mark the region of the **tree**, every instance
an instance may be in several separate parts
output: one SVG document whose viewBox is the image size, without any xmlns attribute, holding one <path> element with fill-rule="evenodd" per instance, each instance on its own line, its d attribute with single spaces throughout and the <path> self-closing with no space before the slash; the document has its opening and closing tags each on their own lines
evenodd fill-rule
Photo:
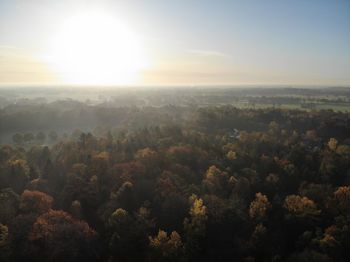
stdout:
<svg viewBox="0 0 350 262">
<path fill-rule="evenodd" d="M 86 222 L 77 220 L 71 217 L 68 213 L 61 211 L 49 210 L 48 212 L 39 216 L 36 220 L 29 235 L 29 240 L 35 248 L 36 252 L 32 256 L 39 261 L 97 261 L 98 257 L 96 248 L 98 247 L 97 242 L 97 234 Z"/>
<path fill-rule="evenodd" d="M 58 136 L 58 134 L 54 131 L 50 131 L 49 135 L 48 133 L 48 137 L 49 137 L 52 142 L 53 140 L 53 142 L 57 140 Z"/>
<path fill-rule="evenodd" d="M 334 261 L 349 261 L 350 257 L 350 249 L 349 251 L 350 243 L 350 238 L 349 217 L 339 216 L 335 218 L 334 224 L 325 229 L 323 235 L 318 235 L 318 239 L 313 239 L 314 243 L 318 242 L 320 249 L 327 253 L 330 257 L 334 258 Z"/>
<path fill-rule="evenodd" d="M 332 262 L 333 260 L 329 257 L 326 255 L 313 250 L 305 250 L 305 251 L 297 253 L 292 254 L 286 261 L 289 262 Z"/>
<path fill-rule="evenodd" d="M 133 184 L 130 182 L 126 182 L 122 184 L 122 186 L 116 191 L 118 192 L 111 192 L 111 194 L 110 199 L 111 197 L 110 203 L 114 208 L 119 206 L 120 207 L 129 211 L 133 211 L 136 207 L 136 203 L 135 192 Z"/>
<path fill-rule="evenodd" d="M 40 143 L 41 143 L 41 144 L 45 142 L 46 138 L 46 137 L 45 133 L 41 132 L 38 132 L 36 136 L 36 140 Z"/>
<path fill-rule="evenodd" d="M 225 172 L 223 172 L 215 166 L 211 166 L 207 171 L 203 180 L 203 185 L 206 190 L 210 193 L 219 195 L 226 196 L 228 192 L 228 186 L 227 188 L 228 182 L 228 174 Z"/>
<path fill-rule="evenodd" d="M 153 237 L 149 237 L 151 253 L 150 261 L 180 261 L 183 250 L 183 244 L 180 235 L 174 230 L 169 236 L 164 230 L 159 230 L 157 236 Z"/>
<path fill-rule="evenodd" d="M 34 140 L 34 136 L 33 133 L 25 133 L 23 137 L 24 142 L 30 142 Z"/>
<path fill-rule="evenodd" d="M 290 195 L 288 196 L 287 196 L 284 202 L 284 208 L 288 210 L 291 214 L 296 216 L 297 217 L 317 216 L 319 215 L 321 211 L 317 209 L 316 204 L 311 200 L 306 197 L 302 197 L 298 195 Z"/>
<path fill-rule="evenodd" d="M 189 200 L 192 205 L 189 212 L 189 217 L 184 219 L 184 227 L 186 240 L 185 245 L 185 251 L 187 255 L 190 259 L 195 259 L 200 255 L 203 248 L 203 243 L 205 236 L 206 232 L 207 212 L 206 207 L 203 203 L 203 200 L 195 195 L 192 195 Z"/>
<path fill-rule="evenodd" d="M 249 214 L 252 219 L 255 219 L 259 221 L 264 219 L 266 216 L 267 212 L 271 207 L 271 205 L 266 195 L 264 195 L 259 192 L 260 193 L 256 193 L 255 198 L 256 199 L 252 201 L 249 208 Z"/>
<path fill-rule="evenodd" d="M 6 224 L 11 222 L 17 214 L 19 206 L 19 197 L 12 189 L 8 188 L 4 189 L 0 189 L 0 220 L 1 222 Z"/>
<path fill-rule="evenodd" d="M 153 150 L 149 148 L 144 148 L 139 150 L 138 150 L 135 155 L 135 158 L 138 159 L 142 159 L 149 158 L 155 155 L 156 152 Z"/>
<path fill-rule="evenodd" d="M 330 150 L 335 151 L 337 147 L 338 143 L 338 141 L 334 138 L 330 138 L 328 144 L 327 144 Z"/>
<path fill-rule="evenodd" d="M 12 138 L 13 142 L 18 145 L 22 144 L 23 142 L 23 135 L 18 133 L 17 133 L 13 135 Z"/>
<path fill-rule="evenodd" d="M 4 225 L 0 223 L 0 261 L 7 262 L 5 261 L 10 261 L 11 250 L 9 238 L 8 226 Z"/>
<path fill-rule="evenodd" d="M 80 201 L 76 200 L 72 202 L 71 206 L 70 211 L 72 215 L 75 219 L 81 219 L 82 215 L 82 209 Z"/>
<path fill-rule="evenodd" d="M 339 187 L 334 193 L 331 205 L 336 209 L 338 214 L 346 215 L 350 217 L 350 186 L 342 186 L 344 187 Z"/>
<path fill-rule="evenodd" d="M 237 159 L 237 153 L 234 151 L 230 150 L 226 155 L 227 159 L 231 160 L 232 161 Z"/>
<path fill-rule="evenodd" d="M 83 133 L 80 129 L 76 129 L 72 132 L 71 137 L 72 139 L 76 141 L 80 138 Z"/>
<path fill-rule="evenodd" d="M 256 257 L 261 258 L 268 257 L 268 242 L 267 229 L 263 224 L 259 223 L 255 227 L 253 232 L 249 240 L 249 245 L 252 251 L 252 254 L 255 254 Z"/>
<path fill-rule="evenodd" d="M 0 224 L 0 249 L 4 244 L 5 246 L 5 244 L 8 239 L 8 227 L 6 225 Z"/>
<path fill-rule="evenodd" d="M 38 191 L 33 191 L 25 190 L 22 194 L 20 198 L 20 205 L 19 205 L 21 213 L 26 213 L 33 212 L 39 214 L 45 213 L 51 209 L 53 202 L 53 198 L 50 196 L 42 192 Z"/>
<path fill-rule="evenodd" d="M 24 188 L 29 181 L 30 168 L 29 167 L 26 160 L 22 159 L 12 159 L 8 161 L 7 161 L 5 165 L 5 167 L 0 174 L 0 183 L 2 187 L 11 187 L 14 191 L 18 193 L 22 192 Z"/>
<path fill-rule="evenodd" d="M 31 243 L 28 239 L 29 234 L 32 229 L 32 227 L 38 216 L 37 214 L 31 213 L 26 214 L 20 214 L 15 217 L 8 225 L 10 230 L 9 238 L 11 245 L 14 249 L 16 251 L 12 253 L 13 259 L 15 261 L 24 261 L 28 260 L 28 258 L 32 256 L 32 251 L 33 249 Z"/>
<path fill-rule="evenodd" d="M 146 250 L 147 250 L 149 242 L 148 235 L 152 223 L 149 219 L 149 212 L 146 208 L 142 207 L 135 215 L 135 217 L 133 217 L 125 210 L 121 208 L 116 209 L 111 215 L 108 223 L 108 227 L 111 233 L 109 243 L 110 250 L 111 256 L 110 261 L 139 261 L 144 259 Z"/>
</svg>

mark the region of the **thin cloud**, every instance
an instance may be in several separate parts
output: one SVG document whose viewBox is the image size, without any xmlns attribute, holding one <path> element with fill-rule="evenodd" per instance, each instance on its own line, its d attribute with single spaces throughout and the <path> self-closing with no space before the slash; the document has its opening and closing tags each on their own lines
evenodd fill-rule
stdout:
<svg viewBox="0 0 350 262">
<path fill-rule="evenodd" d="M 0 45 L 0 49 L 7 49 L 14 50 L 12 49 L 18 50 L 19 48 L 14 46 L 6 45 Z"/>
<path fill-rule="evenodd" d="M 200 50 L 195 49 L 191 50 L 187 50 L 187 54 L 188 53 L 204 57 L 217 57 L 226 58 L 231 57 L 230 55 L 222 52 L 211 50 Z"/>
</svg>

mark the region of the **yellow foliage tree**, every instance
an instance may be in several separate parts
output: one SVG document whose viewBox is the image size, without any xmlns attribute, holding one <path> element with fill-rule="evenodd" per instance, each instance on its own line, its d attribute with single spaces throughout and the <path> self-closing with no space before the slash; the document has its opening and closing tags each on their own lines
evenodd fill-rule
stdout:
<svg viewBox="0 0 350 262">
<path fill-rule="evenodd" d="M 254 219 L 261 220 L 265 218 L 268 210 L 269 209 L 271 208 L 271 205 L 266 195 L 261 194 L 263 193 L 258 192 L 256 195 L 255 200 L 252 201 L 249 208 L 249 213 L 250 217 Z"/>
<path fill-rule="evenodd" d="M 154 237 L 149 237 L 150 245 L 150 246 L 154 253 L 154 259 L 158 261 L 161 260 L 167 260 L 176 261 L 176 258 L 182 253 L 183 249 L 183 244 L 180 235 L 175 231 L 174 231 L 168 236 L 167 232 L 163 231 L 164 230 L 159 230 L 158 235 Z"/>
<path fill-rule="evenodd" d="M 337 147 L 338 143 L 338 141 L 334 138 L 330 138 L 329 142 L 328 143 L 328 147 L 333 151 L 335 151 Z"/>
<path fill-rule="evenodd" d="M 287 196 L 284 202 L 284 208 L 286 209 L 292 214 L 299 217 L 314 216 L 316 216 L 320 214 L 320 210 L 317 209 L 316 205 L 313 201 L 306 197 L 302 197 L 298 195 L 290 195 L 288 196 Z"/>
</svg>

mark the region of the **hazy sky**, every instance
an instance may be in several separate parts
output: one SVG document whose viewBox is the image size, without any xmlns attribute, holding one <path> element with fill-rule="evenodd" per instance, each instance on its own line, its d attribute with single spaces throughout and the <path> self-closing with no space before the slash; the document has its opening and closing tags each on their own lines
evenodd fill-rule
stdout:
<svg viewBox="0 0 350 262">
<path fill-rule="evenodd" d="M 14 83 L 64 84 L 94 81 L 94 85 L 104 77 L 111 80 L 105 83 L 147 84 L 279 84 L 350 85 L 350 0 L 244 0 L 240 1 L 188 0 L 100 1 L 0 0 L 0 84 Z M 97 30 L 91 29 L 92 39 L 101 38 L 114 44 L 108 46 L 93 39 L 93 44 L 84 44 L 89 38 L 79 32 L 84 20 L 74 19 L 82 14 L 89 14 L 93 12 L 100 15 L 91 17 L 87 24 L 92 28 L 91 23 L 98 24 Z M 119 42 L 131 34 L 112 29 L 105 25 L 108 21 L 93 21 L 102 16 L 114 18 L 129 30 L 135 37 L 119 45 Z M 120 70 L 120 63 L 127 64 L 130 59 L 130 71 Z M 107 66 L 119 69 L 105 73 Z M 119 64 L 109 60 L 116 59 L 122 55 Z M 84 66 L 90 61 L 98 65 L 92 66 Z M 96 72 L 94 78 L 83 78 Z M 142 50 L 143 54 L 135 55 L 136 50 Z M 121 76 L 130 72 L 129 79 Z M 134 59 L 148 61 L 140 64 Z M 115 73 L 121 75 L 114 78 L 110 74 Z M 83 67 L 78 73 L 74 67 Z M 79 51 L 79 56 L 75 57 L 75 50 Z M 66 21 L 73 21 L 71 27 Z M 135 43 L 139 46 L 128 47 Z M 105 34 L 96 34 L 101 30 Z M 54 41 L 55 50 L 51 49 Z"/>
</svg>

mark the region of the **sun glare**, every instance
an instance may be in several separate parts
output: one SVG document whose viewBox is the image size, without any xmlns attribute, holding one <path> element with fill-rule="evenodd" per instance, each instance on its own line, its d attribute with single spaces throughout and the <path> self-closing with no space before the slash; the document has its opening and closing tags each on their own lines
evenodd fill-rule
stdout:
<svg viewBox="0 0 350 262">
<path fill-rule="evenodd" d="M 74 84 L 86 84 L 90 85 L 105 84 L 131 84 L 136 82 L 141 71 L 149 66 L 149 61 L 142 41 L 125 25 L 113 17 L 103 13 L 86 13 L 69 18 L 64 21 L 60 29 L 53 39 L 49 56 L 50 62 L 53 65 L 55 70 L 65 83 Z"/>
</svg>

